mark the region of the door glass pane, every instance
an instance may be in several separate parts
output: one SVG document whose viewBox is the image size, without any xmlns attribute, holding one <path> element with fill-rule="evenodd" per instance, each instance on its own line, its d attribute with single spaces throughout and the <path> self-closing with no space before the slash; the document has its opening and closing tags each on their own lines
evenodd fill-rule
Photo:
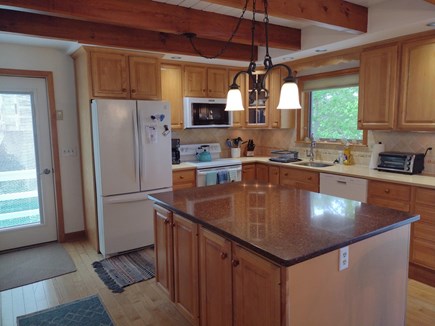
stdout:
<svg viewBox="0 0 435 326">
<path fill-rule="evenodd" d="M 20 94 L 0 93 L 0 229 L 8 228 L 41 223 L 40 215 L 40 203 L 39 203 L 35 148 L 34 127 L 32 109 L 32 94 Z"/>
</svg>

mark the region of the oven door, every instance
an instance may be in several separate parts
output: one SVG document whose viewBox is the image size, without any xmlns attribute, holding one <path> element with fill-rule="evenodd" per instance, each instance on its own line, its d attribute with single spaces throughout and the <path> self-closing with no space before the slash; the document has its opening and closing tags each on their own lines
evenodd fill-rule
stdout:
<svg viewBox="0 0 435 326">
<path fill-rule="evenodd" d="M 231 182 L 236 182 L 241 181 L 242 175 L 242 169 L 241 165 L 235 165 L 233 166 L 217 167 L 213 168 L 203 169 L 197 169 L 196 182 L 197 187 L 200 187 L 213 185 Z"/>
</svg>

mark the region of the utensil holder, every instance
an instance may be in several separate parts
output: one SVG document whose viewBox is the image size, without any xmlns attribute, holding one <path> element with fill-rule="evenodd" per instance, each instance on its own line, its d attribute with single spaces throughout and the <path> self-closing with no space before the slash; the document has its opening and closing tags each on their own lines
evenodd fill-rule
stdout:
<svg viewBox="0 0 435 326">
<path fill-rule="evenodd" d="M 240 148 L 231 148 L 231 157 L 234 158 L 239 158 L 240 156 Z"/>
</svg>

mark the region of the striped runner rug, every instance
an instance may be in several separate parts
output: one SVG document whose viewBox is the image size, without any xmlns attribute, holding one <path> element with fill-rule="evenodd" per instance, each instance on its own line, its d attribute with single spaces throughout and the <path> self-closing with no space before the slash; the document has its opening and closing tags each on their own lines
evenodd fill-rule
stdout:
<svg viewBox="0 0 435 326">
<path fill-rule="evenodd" d="M 114 293 L 120 293 L 124 291 L 123 288 L 132 284 L 153 278 L 155 275 L 155 271 L 153 259 L 142 250 L 141 250 L 107 258 L 100 261 L 96 261 L 92 265 L 95 271 L 108 288 Z"/>
</svg>

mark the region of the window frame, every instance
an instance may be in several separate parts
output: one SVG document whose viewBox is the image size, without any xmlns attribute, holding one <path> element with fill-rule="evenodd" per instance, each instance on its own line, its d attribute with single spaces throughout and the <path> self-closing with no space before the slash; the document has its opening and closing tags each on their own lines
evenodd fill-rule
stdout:
<svg viewBox="0 0 435 326">
<path fill-rule="evenodd" d="M 298 77 L 298 85 L 300 90 L 301 98 L 301 103 L 302 109 L 298 110 L 297 117 L 297 137 L 296 142 L 305 142 L 305 138 L 309 137 L 309 132 L 311 112 L 311 92 L 304 92 L 304 85 L 307 81 L 311 81 L 317 79 L 324 79 L 338 77 L 342 76 L 359 74 L 359 67 L 353 68 L 334 71 Z M 359 146 L 367 146 L 367 130 L 363 130 L 362 141 L 352 145 Z M 332 145 L 342 144 L 341 140 L 334 141 L 328 140 L 320 140 L 319 142 L 323 144 L 334 144 Z"/>
</svg>

